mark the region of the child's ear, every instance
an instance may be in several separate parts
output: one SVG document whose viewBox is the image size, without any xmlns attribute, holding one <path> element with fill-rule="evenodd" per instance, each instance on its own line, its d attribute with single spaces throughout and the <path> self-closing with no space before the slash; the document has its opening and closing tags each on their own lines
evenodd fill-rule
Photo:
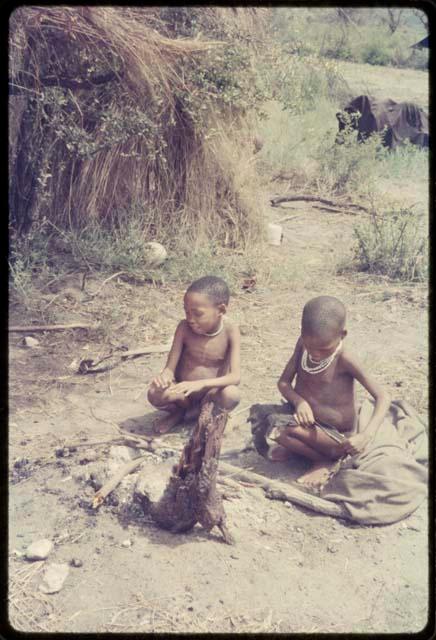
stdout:
<svg viewBox="0 0 436 640">
<path fill-rule="evenodd" d="M 222 303 L 218 305 L 218 309 L 219 311 L 222 315 L 226 314 L 227 310 L 227 305 L 223 303 Z"/>
</svg>

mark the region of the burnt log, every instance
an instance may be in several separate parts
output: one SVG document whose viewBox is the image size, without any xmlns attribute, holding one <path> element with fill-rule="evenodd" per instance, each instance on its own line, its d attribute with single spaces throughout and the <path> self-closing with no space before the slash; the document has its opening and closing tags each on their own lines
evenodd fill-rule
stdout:
<svg viewBox="0 0 436 640">
<path fill-rule="evenodd" d="M 175 533 L 188 532 L 198 523 L 209 532 L 216 526 L 221 532 L 226 543 L 233 544 L 233 539 L 226 527 L 226 518 L 221 495 L 217 490 L 218 464 L 223 434 L 228 418 L 228 413 L 221 410 L 212 402 L 207 402 L 203 406 L 195 428 L 181 455 L 179 462 L 173 468 L 171 476 L 161 498 L 156 502 L 152 502 L 145 494 L 142 499 L 142 507 L 160 527 Z"/>
</svg>

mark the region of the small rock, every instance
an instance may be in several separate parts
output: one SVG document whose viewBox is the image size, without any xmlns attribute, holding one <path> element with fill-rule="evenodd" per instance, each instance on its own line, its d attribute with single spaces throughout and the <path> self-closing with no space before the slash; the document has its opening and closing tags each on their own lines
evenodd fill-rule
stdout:
<svg viewBox="0 0 436 640">
<path fill-rule="evenodd" d="M 122 547 L 126 548 L 130 548 L 132 545 L 132 541 L 129 539 L 125 539 L 121 544 Z"/>
<path fill-rule="evenodd" d="M 75 482 L 80 482 L 78 483 L 85 482 L 89 482 L 90 480 L 91 475 L 89 471 L 83 470 L 85 471 L 76 471 L 72 473 L 72 477 Z"/>
<path fill-rule="evenodd" d="M 328 545 L 327 547 L 327 551 L 331 553 L 337 553 L 338 549 L 333 545 Z"/>
<path fill-rule="evenodd" d="M 86 464 L 90 462 L 96 461 L 98 456 L 97 455 L 96 451 L 92 449 L 86 449 L 83 453 L 79 461 L 81 465 Z"/>
<path fill-rule="evenodd" d="M 230 558 L 235 559 L 235 560 L 240 558 L 238 557 L 240 556 L 238 556 L 234 554 L 230 554 Z"/>
<path fill-rule="evenodd" d="M 65 457 L 69 457 L 70 456 L 70 452 L 68 447 L 57 447 L 55 450 L 55 454 L 57 458 Z"/>
<path fill-rule="evenodd" d="M 38 346 L 39 345 L 39 341 L 37 339 L 30 336 L 25 336 L 22 341 L 22 345 L 27 348 L 34 348 Z"/>
<path fill-rule="evenodd" d="M 407 527 L 407 529 L 414 531 L 418 531 L 417 532 L 421 531 L 421 528 L 419 526 L 412 524 L 408 524 Z"/>
<path fill-rule="evenodd" d="M 77 558 L 73 558 L 70 560 L 70 564 L 73 568 L 74 567 L 78 568 L 83 566 L 83 562 L 81 559 Z"/>
<path fill-rule="evenodd" d="M 130 461 L 135 458 L 138 457 L 138 453 L 136 449 L 123 445 L 111 445 L 109 453 L 110 458 L 120 465 Z"/>
<path fill-rule="evenodd" d="M 31 560 L 45 560 L 49 555 L 53 548 L 53 543 L 47 539 L 43 539 L 30 544 L 26 551 L 26 559 Z"/>
<path fill-rule="evenodd" d="M 69 567 L 67 563 L 59 564 L 55 564 L 55 563 L 48 566 L 43 575 L 42 582 L 39 587 L 40 591 L 47 594 L 55 593 L 61 590 L 62 587 L 69 572 Z"/>
<path fill-rule="evenodd" d="M 18 469 L 23 467 L 24 466 L 29 463 L 29 459 L 23 457 L 19 457 L 15 459 L 13 467 Z"/>
</svg>

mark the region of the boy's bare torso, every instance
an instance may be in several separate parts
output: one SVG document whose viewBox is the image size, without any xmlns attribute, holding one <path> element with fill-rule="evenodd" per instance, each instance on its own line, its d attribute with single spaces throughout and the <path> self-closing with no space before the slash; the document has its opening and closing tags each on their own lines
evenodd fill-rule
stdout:
<svg viewBox="0 0 436 640">
<path fill-rule="evenodd" d="M 183 321 L 183 350 L 176 368 L 175 375 L 176 381 L 192 381 L 218 377 L 223 375 L 228 371 L 229 355 L 230 333 L 232 326 L 230 322 L 225 322 L 222 331 L 217 335 L 212 337 L 195 334 L 190 328 L 186 321 Z"/>
<path fill-rule="evenodd" d="M 297 371 L 294 391 L 308 402 L 313 412 L 315 419 L 321 423 L 334 427 L 339 431 L 344 432 L 352 431 L 355 427 L 356 413 L 355 400 L 354 379 L 346 369 L 344 365 L 343 351 L 338 355 L 327 369 L 317 374 L 311 374 L 304 371 L 301 366 L 301 358 L 303 349 L 301 348 L 297 357 Z"/>
</svg>

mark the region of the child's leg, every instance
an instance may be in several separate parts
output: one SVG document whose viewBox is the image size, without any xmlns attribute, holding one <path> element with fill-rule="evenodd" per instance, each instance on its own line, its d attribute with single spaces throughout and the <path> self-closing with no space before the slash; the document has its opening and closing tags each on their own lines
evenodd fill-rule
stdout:
<svg viewBox="0 0 436 640">
<path fill-rule="evenodd" d="M 203 402 L 207 400 L 212 400 L 222 409 L 226 411 L 231 411 L 239 404 L 240 400 L 240 393 L 239 388 L 235 385 L 231 385 L 221 388 L 214 388 L 209 391 L 204 398 Z"/>
<path fill-rule="evenodd" d="M 182 394 L 176 394 L 171 391 L 171 387 L 164 389 L 159 388 L 152 384 L 149 389 L 147 395 L 149 402 L 157 409 L 166 411 L 170 414 L 153 422 L 153 430 L 157 433 L 162 434 L 166 433 L 176 426 L 183 418 L 186 410 L 189 405 L 189 399 Z"/>
<path fill-rule="evenodd" d="M 272 448 L 269 456 L 272 461 L 283 461 L 289 458 L 291 454 L 298 454 L 314 462 L 318 462 L 325 461 L 325 457 L 317 451 L 299 440 L 287 434 L 284 430 L 275 440 L 279 446 Z"/>
<path fill-rule="evenodd" d="M 270 456 L 273 461 L 282 461 L 287 459 L 290 453 L 295 453 L 311 460 L 313 463 L 309 471 L 300 476 L 297 482 L 310 486 L 318 486 L 323 484 L 329 477 L 331 469 L 342 454 L 341 446 L 321 430 L 316 427 L 307 428 L 299 426 L 292 426 L 283 431 L 276 440 L 280 446 L 272 450 Z"/>
<path fill-rule="evenodd" d="M 336 461 L 343 455 L 343 448 L 341 443 L 339 443 L 330 436 L 326 434 L 326 432 L 316 426 L 310 427 L 304 427 L 300 425 L 287 427 L 286 434 L 289 436 L 298 440 L 306 445 L 326 459 Z M 310 458 L 314 460 L 316 458 Z"/>
</svg>

